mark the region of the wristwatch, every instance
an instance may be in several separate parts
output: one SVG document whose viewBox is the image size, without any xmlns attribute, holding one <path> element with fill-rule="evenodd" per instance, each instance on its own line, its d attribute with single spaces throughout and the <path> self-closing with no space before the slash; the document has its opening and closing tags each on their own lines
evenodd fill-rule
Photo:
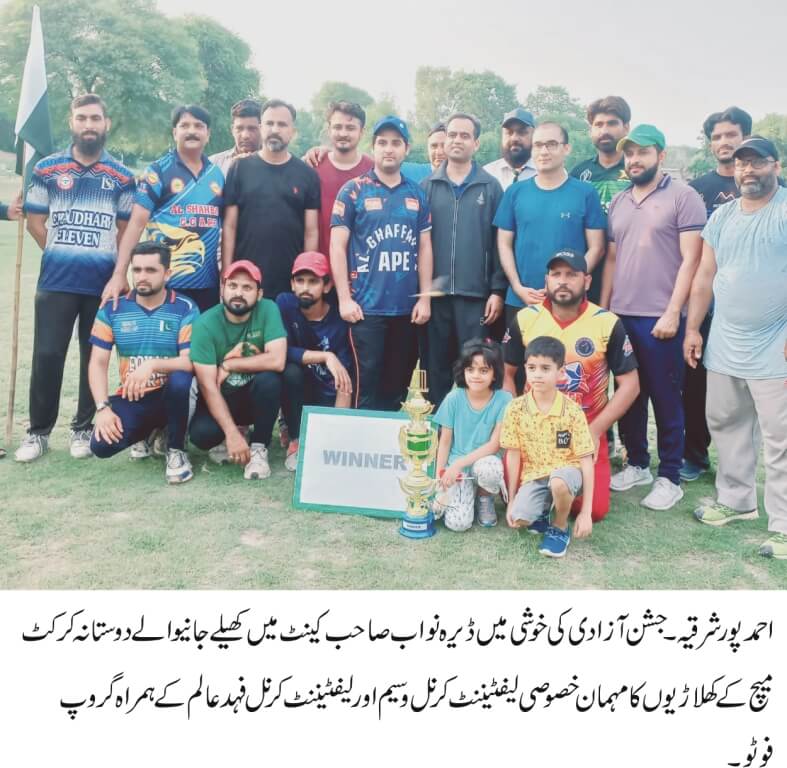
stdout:
<svg viewBox="0 0 787 768">
<path fill-rule="evenodd" d="M 96 404 L 96 409 L 95 407 L 96 413 L 97 413 L 101 411 L 106 408 L 110 407 L 110 402 L 109 400 L 105 400 Z"/>
</svg>

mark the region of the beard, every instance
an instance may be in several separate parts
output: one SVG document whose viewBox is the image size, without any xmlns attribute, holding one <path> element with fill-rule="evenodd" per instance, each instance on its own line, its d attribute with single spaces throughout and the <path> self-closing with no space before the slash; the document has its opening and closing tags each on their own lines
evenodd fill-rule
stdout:
<svg viewBox="0 0 787 768">
<path fill-rule="evenodd" d="M 751 199 L 760 199 L 768 195 L 776 188 L 778 182 L 775 175 L 760 178 L 754 181 L 742 182 L 739 186 L 740 191 L 742 196 Z"/>
<path fill-rule="evenodd" d="M 101 133 L 97 132 L 95 136 L 84 138 L 82 134 L 72 133 L 72 140 L 74 145 L 78 152 L 85 155 L 93 155 L 98 154 L 102 151 L 106 141 L 106 132 Z"/>
<path fill-rule="evenodd" d="M 237 297 L 234 297 L 228 300 L 222 298 L 222 302 L 227 311 L 236 316 L 241 317 L 249 313 L 253 309 L 255 302 L 251 304 L 247 304 L 245 300 Z"/>
<path fill-rule="evenodd" d="M 615 152 L 617 143 L 613 137 L 606 135 L 600 137 L 593 142 L 594 146 L 603 154 L 611 154 Z"/>
<path fill-rule="evenodd" d="M 630 182 L 636 186 L 643 186 L 651 182 L 655 177 L 659 169 L 658 165 L 655 165 L 650 168 L 645 169 L 637 176 L 633 176 L 629 173 Z"/>
<path fill-rule="evenodd" d="M 576 294 L 572 292 L 567 287 L 561 286 L 553 292 L 547 289 L 546 293 L 552 304 L 565 307 L 574 306 L 578 305 L 586 298 L 586 292 L 583 290 Z M 557 293 L 569 293 L 569 298 L 564 297 L 558 298 Z"/>
<path fill-rule="evenodd" d="M 287 147 L 288 143 L 284 142 L 282 138 L 277 136 L 270 136 L 265 140 L 265 144 L 270 151 L 276 153 L 284 151 Z"/>
<path fill-rule="evenodd" d="M 301 309 L 308 309 L 315 305 L 319 300 L 307 295 L 303 295 L 297 297 Z"/>
<path fill-rule="evenodd" d="M 510 166 L 515 167 L 521 167 L 527 163 L 531 156 L 531 148 L 522 146 L 510 146 L 506 149 L 503 150 L 503 157 Z"/>
<path fill-rule="evenodd" d="M 162 286 L 157 288 L 153 286 L 149 285 L 144 285 L 140 286 L 136 286 L 135 289 L 137 294 L 141 296 L 149 296 L 154 295 L 160 291 Z"/>
</svg>

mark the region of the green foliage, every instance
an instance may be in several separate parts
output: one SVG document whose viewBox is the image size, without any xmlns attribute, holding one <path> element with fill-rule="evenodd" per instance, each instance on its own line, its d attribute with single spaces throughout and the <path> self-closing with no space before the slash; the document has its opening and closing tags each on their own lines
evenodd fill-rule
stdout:
<svg viewBox="0 0 787 768">
<path fill-rule="evenodd" d="M 782 176 L 787 180 L 787 114 L 769 113 L 761 120 L 754 124 L 753 129 L 753 133 L 762 135 L 773 141 L 777 148 L 780 157 L 782 168 Z"/>
<path fill-rule="evenodd" d="M 322 143 L 321 132 L 323 124 L 318 118 L 317 113 L 304 109 L 297 109 L 297 116 L 296 123 L 297 133 L 289 148 L 290 152 L 297 157 L 301 157 L 307 150 Z"/>
<path fill-rule="evenodd" d="M 320 120 L 325 121 L 325 113 L 329 104 L 334 101 L 347 101 L 356 103 L 365 109 L 374 102 L 374 98 L 365 90 L 340 81 L 326 81 L 315 94 L 312 100 L 312 110 Z"/>
</svg>

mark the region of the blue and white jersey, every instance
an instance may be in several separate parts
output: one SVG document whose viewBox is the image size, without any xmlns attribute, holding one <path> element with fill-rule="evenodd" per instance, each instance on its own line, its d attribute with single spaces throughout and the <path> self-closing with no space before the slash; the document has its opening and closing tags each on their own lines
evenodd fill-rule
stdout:
<svg viewBox="0 0 787 768">
<path fill-rule="evenodd" d="M 400 185 L 391 188 L 383 184 L 373 170 L 346 183 L 340 191 L 334 204 L 331 222 L 332 227 L 346 227 L 351 233 L 348 249 L 348 267 L 352 296 L 366 314 L 381 316 L 398 316 L 410 314 L 416 302 L 415 295 L 418 291 L 417 267 L 419 236 L 431 229 L 431 217 L 425 192 L 417 183 L 402 175 Z"/>
<path fill-rule="evenodd" d="M 117 220 L 128 221 L 132 209 L 135 187 L 133 173 L 105 151 L 98 161 L 89 166 L 84 166 L 74 158 L 70 149 L 49 156 L 36 163 L 24 207 L 26 213 L 47 215 L 47 241 L 43 253 L 37 290 L 100 296 L 114 269 L 117 255 Z"/>
<path fill-rule="evenodd" d="M 147 209 L 151 213 L 146 233 L 148 239 L 166 243 L 170 247 L 172 276 L 167 286 L 177 289 L 200 289 L 217 287 L 219 283 L 217 252 L 220 238 L 223 203 L 224 176 L 221 170 L 203 155 L 201 171 L 196 178 L 173 149 L 147 167 L 139 183 L 135 203 Z"/>
</svg>

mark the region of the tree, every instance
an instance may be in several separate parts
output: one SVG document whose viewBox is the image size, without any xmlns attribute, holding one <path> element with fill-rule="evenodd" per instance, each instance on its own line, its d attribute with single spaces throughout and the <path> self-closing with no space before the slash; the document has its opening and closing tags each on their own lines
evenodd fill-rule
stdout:
<svg viewBox="0 0 787 768">
<path fill-rule="evenodd" d="M 569 168 L 594 155 L 595 150 L 589 137 L 589 127 L 586 120 L 585 109 L 576 98 L 571 96 L 566 88 L 562 86 L 538 86 L 537 90 L 528 95 L 526 102 L 527 109 L 532 112 L 538 122 L 554 121 L 563 126 L 568 132 L 572 151 L 567 164 Z"/>
<path fill-rule="evenodd" d="M 315 94 L 312 100 L 312 110 L 315 116 L 320 122 L 325 122 L 325 113 L 329 104 L 334 101 L 346 101 L 358 103 L 365 110 L 374 102 L 374 98 L 365 90 L 340 81 L 325 81 Z"/>
<path fill-rule="evenodd" d="M 787 179 L 787 115 L 775 113 L 769 113 L 761 120 L 754 124 L 753 129 L 753 133 L 762 135 L 773 141 L 777 148 L 782 166 L 782 176 Z"/>
<path fill-rule="evenodd" d="M 230 111 L 233 104 L 244 98 L 260 98 L 260 76 L 258 71 L 250 66 L 251 49 L 242 39 L 212 19 L 198 16 L 187 16 L 183 21 L 183 26 L 189 35 L 197 44 L 198 56 L 206 82 L 205 87 L 197 102 L 208 110 L 212 116 L 211 137 L 208 152 L 220 151 L 233 145 L 230 121 Z"/>
</svg>

